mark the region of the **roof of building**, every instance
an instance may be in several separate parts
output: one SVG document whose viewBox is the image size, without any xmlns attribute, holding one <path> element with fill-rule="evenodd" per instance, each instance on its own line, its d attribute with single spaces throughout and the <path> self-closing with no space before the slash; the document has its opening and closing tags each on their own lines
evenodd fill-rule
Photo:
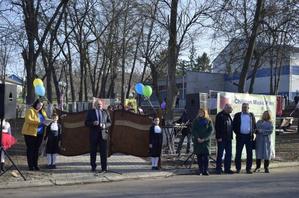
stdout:
<svg viewBox="0 0 299 198">
<path fill-rule="evenodd" d="M 23 83 L 23 79 L 18 76 L 14 74 L 10 75 L 7 75 L 5 78 L 5 82 L 12 84 L 19 85 L 21 85 L 22 87 Z"/>
</svg>

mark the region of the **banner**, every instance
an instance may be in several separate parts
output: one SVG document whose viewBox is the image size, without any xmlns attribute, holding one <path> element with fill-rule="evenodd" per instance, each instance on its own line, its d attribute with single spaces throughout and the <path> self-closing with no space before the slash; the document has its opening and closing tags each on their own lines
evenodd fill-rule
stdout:
<svg viewBox="0 0 299 198">
<path fill-rule="evenodd" d="M 149 131 L 152 121 L 149 117 L 122 110 L 117 110 L 110 113 L 112 121 L 112 125 L 109 130 L 108 144 L 109 146 L 109 156 L 115 153 L 122 153 L 142 157 L 147 157 L 149 153 L 148 154 L 149 144 Z M 85 122 L 87 111 L 74 113 L 70 113 L 64 112 L 57 110 L 57 112 L 60 116 L 60 121 L 62 126 L 62 130 L 59 154 L 66 156 L 73 156 L 85 154 L 90 152 L 89 128 L 85 126 L 84 122 Z"/>
<path fill-rule="evenodd" d="M 114 111 L 113 120 L 110 136 L 109 152 L 109 156 L 115 153 L 121 153 L 141 157 L 149 157 L 149 130 L 152 123 L 152 119 L 147 116 L 139 115 L 128 111 L 118 110 Z"/>
<path fill-rule="evenodd" d="M 240 93 L 222 92 L 217 92 L 217 113 L 223 110 L 223 108 L 225 104 L 229 104 L 233 107 L 233 111 L 231 115 L 233 119 L 235 113 L 241 112 L 241 108 L 243 103 L 248 103 L 249 105 L 249 112 L 253 113 L 255 115 L 256 121 L 256 122 L 261 119 L 263 112 L 267 110 L 271 112 L 272 121 L 274 126 L 273 132 L 271 136 L 272 150 L 272 156 L 275 157 L 275 132 L 276 110 L 276 96 L 270 95 L 247 94 Z M 232 143 L 233 155 L 235 155 L 236 146 L 234 145 L 236 144 L 235 139 L 235 135 Z M 243 148 L 243 153 L 242 158 L 246 158 L 246 153 Z M 254 155 L 255 157 L 255 151 L 254 153 L 253 151 Z"/>
</svg>

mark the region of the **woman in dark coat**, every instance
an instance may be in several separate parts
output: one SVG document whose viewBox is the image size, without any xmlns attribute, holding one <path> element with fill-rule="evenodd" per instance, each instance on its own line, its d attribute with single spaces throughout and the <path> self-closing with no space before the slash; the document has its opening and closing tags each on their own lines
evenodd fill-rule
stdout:
<svg viewBox="0 0 299 198">
<path fill-rule="evenodd" d="M 152 170 L 157 170 L 159 169 L 158 166 L 159 159 L 161 155 L 162 145 L 163 136 L 162 135 L 162 130 L 159 125 L 160 121 L 161 120 L 157 117 L 156 116 L 153 120 L 153 124 L 150 128 L 150 132 L 149 143 L 150 153 L 152 165 Z"/>
<path fill-rule="evenodd" d="M 194 149 L 194 153 L 197 155 L 197 159 L 199 170 L 198 174 L 207 175 L 209 175 L 208 170 L 209 159 L 210 147 L 210 139 L 212 132 L 212 124 L 210 119 L 209 119 L 207 111 L 203 109 L 199 109 L 199 112 L 192 125 L 192 137 Z"/>
<path fill-rule="evenodd" d="M 264 162 L 264 167 L 265 173 L 269 173 L 269 164 L 271 157 L 271 135 L 273 132 L 273 124 L 271 120 L 270 112 L 266 110 L 263 114 L 262 119 L 257 122 L 256 127 L 257 125 L 256 136 L 256 168 L 254 172 L 259 172 L 261 164 L 261 161 L 263 158 Z"/>
<path fill-rule="evenodd" d="M 53 122 L 47 127 L 45 139 L 48 138 L 46 147 L 46 151 L 48 163 L 48 168 L 51 169 L 55 169 L 56 167 L 56 159 L 59 148 L 59 145 L 58 145 L 61 133 L 61 127 L 59 123 L 57 122 L 58 120 L 58 115 L 54 113 L 52 116 Z"/>
</svg>

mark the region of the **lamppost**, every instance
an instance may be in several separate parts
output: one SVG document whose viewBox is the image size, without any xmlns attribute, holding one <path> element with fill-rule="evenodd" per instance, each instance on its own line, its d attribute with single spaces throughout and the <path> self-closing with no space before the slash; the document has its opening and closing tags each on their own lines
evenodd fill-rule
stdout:
<svg viewBox="0 0 299 198">
<path fill-rule="evenodd" d="M 64 105 L 64 91 L 66 87 L 66 83 L 63 81 L 59 81 L 58 83 L 60 91 L 60 109 L 63 110 L 65 109 L 63 109 Z"/>
</svg>

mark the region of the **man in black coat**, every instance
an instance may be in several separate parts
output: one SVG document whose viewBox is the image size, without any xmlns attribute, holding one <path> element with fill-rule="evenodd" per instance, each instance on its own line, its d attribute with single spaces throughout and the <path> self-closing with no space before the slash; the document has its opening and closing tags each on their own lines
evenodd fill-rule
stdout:
<svg viewBox="0 0 299 198">
<path fill-rule="evenodd" d="M 215 126 L 216 133 L 217 147 L 216 173 L 221 175 L 222 171 L 222 158 L 224 150 L 225 150 L 224 166 L 224 172 L 228 174 L 232 174 L 233 172 L 231 169 L 232 148 L 233 131 L 232 120 L 230 114 L 233 110 L 230 104 L 226 104 L 223 110 L 216 115 Z"/>
<path fill-rule="evenodd" d="M 240 173 L 241 167 L 241 159 L 242 151 L 245 144 L 246 148 L 247 158 L 246 163 L 246 171 L 248 174 L 252 174 L 251 168 L 252 166 L 252 155 L 254 132 L 256 128 L 256 123 L 255 118 L 253 114 L 249 112 L 249 104 L 247 103 L 243 103 L 242 106 L 242 112 L 235 114 L 233 121 L 233 129 L 236 136 L 236 151 L 235 162 L 237 173 Z"/>
<path fill-rule="evenodd" d="M 99 147 L 100 151 L 101 165 L 102 172 L 106 172 L 107 170 L 107 145 L 108 129 L 111 125 L 111 120 L 108 111 L 104 110 L 102 101 L 99 99 L 95 101 L 95 108 L 88 111 L 85 123 L 86 126 L 90 128 L 90 157 L 91 171 L 94 172 L 96 171 L 96 162 L 97 148 Z"/>
</svg>

